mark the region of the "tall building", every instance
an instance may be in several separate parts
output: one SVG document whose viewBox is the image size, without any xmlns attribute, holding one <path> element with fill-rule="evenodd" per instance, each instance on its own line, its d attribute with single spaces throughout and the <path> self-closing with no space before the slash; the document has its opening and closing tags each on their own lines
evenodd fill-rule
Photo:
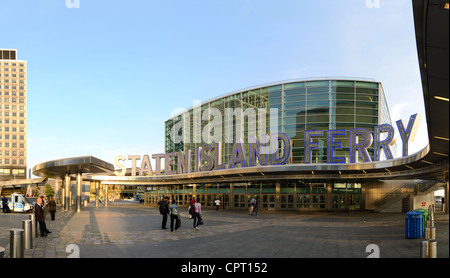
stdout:
<svg viewBox="0 0 450 278">
<path fill-rule="evenodd" d="M 13 49 L 0 49 L 0 180 L 21 179 L 26 178 L 26 87 L 27 83 L 26 72 L 26 61 L 17 59 L 17 50 Z"/>
</svg>

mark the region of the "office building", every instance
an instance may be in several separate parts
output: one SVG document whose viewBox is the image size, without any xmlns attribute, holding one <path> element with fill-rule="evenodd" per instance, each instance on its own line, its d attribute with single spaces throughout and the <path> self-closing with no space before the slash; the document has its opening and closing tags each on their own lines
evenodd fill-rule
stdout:
<svg viewBox="0 0 450 278">
<path fill-rule="evenodd" d="M 0 49 L 0 180 L 22 179 L 26 178 L 26 134 L 27 90 L 27 65 L 26 61 L 17 59 L 17 50 L 13 49 Z"/>
</svg>

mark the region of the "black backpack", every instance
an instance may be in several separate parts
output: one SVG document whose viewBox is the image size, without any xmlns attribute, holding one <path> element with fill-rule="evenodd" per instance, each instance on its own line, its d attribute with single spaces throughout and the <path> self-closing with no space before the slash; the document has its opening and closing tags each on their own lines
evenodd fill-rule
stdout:
<svg viewBox="0 0 450 278">
<path fill-rule="evenodd" d="M 191 207 L 190 205 L 189 214 L 192 215 L 195 213 L 195 202 Z"/>
<path fill-rule="evenodd" d="M 168 205 L 167 201 L 164 200 L 160 203 L 159 210 L 161 214 L 169 212 L 168 211 Z"/>
</svg>

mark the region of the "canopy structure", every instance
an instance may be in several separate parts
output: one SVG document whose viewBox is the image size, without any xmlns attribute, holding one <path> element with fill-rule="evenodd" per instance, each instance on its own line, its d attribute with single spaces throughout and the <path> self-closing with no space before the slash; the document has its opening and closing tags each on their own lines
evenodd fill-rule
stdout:
<svg viewBox="0 0 450 278">
<path fill-rule="evenodd" d="M 54 178 L 63 178 L 67 175 L 75 174 L 96 173 L 106 173 L 114 171 L 114 166 L 109 163 L 99 159 L 92 156 L 85 156 L 81 157 L 67 158 L 45 162 L 37 165 L 33 169 L 33 174 L 41 177 Z"/>
<path fill-rule="evenodd" d="M 76 176 L 76 202 L 77 212 L 81 211 L 81 201 L 83 174 L 103 174 L 108 175 L 114 170 L 114 166 L 109 163 L 92 156 L 84 156 L 82 157 L 68 158 L 45 162 L 37 165 L 33 169 L 33 174 L 38 176 L 57 179 L 60 178 L 64 180 L 64 196 L 63 201 L 65 210 L 69 210 L 69 199 L 71 179 L 72 174 Z"/>
</svg>

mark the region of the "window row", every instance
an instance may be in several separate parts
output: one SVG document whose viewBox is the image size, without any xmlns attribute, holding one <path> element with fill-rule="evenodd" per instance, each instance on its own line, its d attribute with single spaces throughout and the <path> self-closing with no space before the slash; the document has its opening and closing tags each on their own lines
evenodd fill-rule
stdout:
<svg viewBox="0 0 450 278">
<path fill-rule="evenodd" d="M 21 159 L 17 160 L 18 159 L 10 159 L 6 158 L 4 159 L 0 159 L 0 165 L 25 165 L 25 160 Z"/>
</svg>

